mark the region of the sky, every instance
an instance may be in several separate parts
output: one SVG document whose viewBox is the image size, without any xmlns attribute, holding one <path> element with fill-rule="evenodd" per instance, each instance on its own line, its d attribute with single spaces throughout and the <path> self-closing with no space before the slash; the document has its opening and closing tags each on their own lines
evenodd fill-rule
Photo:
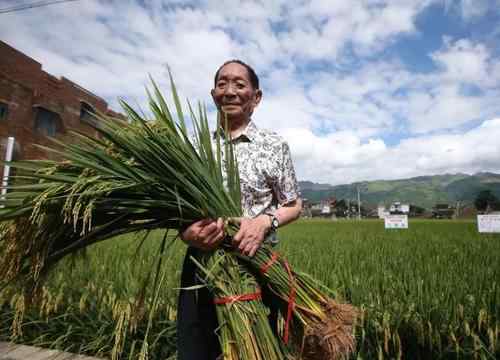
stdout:
<svg viewBox="0 0 500 360">
<path fill-rule="evenodd" d="M 194 0 L 80 0 L 0 15 L 0 39 L 42 63 L 44 70 L 54 75 L 66 77 L 107 100 L 113 109 L 119 110 L 118 99 L 123 99 L 138 107 L 145 107 L 145 91 L 149 73 L 168 95 L 168 65 L 183 98 L 206 103 L 211 117 L 216 118 L 210 95 L 215 71 L 225 60 L 238 58 L 253 66 L 260 78 L 264 96 L 252 119 L 258 126 L 276 131 L 288 141 L 299 180 L 307 180 L 331 185 L 379 179 L 397 179 L 425 175 L 452 173 L 500 172 L 500 0 L 268 0 L 256 1 Z M 35 1 L 0 0 L 0 9 Z"/>
</svg>

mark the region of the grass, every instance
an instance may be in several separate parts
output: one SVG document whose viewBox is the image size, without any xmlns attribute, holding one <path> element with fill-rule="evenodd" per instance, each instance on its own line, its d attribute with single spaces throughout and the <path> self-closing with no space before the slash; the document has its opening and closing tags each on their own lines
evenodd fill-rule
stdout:
<svg viewBox="0 0 500 360">
<path fill-rule="evenodd" d="M 478 235 L 474 221 L 434 221 L 412 220 L 408 230 L 384 230 L 382 221 L 350 221 L 302 220 L 281 230 L 279 251 L 286 255 L 294 269 L 307 272 L 335 290 L 339 296 L 362 308 L 365 312 L 357 329 L 359 359 L 403 358 L 408 359 L 448 358 L 493 359 L 500 357 L 500 290 L 500 235 Z M 141 289 L 141 283 L 153 266 L 151 261 L 163 234 L 157 233 L 141 248 L 134 261 L 136 238 L 120 237 L 92 247 L 84 259 L 65 259 L 48 283 L 39 305 L 23 311 L 19 295 L 8 289 L 0 293 L 0 340 L 12 339 L 20 342 L 115 358 L 136 358 L 143 344 L 144 334 L 153 297 L 149 289 Z M 175 354 L 175 307 L 184 245 L 178 241 L 170 250 L 165 267 L 166 281 L 157 310 L 153 314 L 153 327 L 148 336 L 148 354 L 151 359 L 163 359 Z M 16 320 L 24 313 L 22 324 Z"/>
<path fill-rule="evenodd" d="M 360 332 L 360 353 L 363 358 L 392 357 L 419 358 L 460 357 L 497 358 L 500 350 L 498 343 L 500 311 L 500 292 L 498 288 L 500 276 L 500 235 L 478 235 L 474 222 L 428 221 L 411 221 L 409 230 L 383 230 L 383 223 L 378 221 L 342 222 L 314 221 L 291 226 L 282 237 L 282 247 L 292 263 L 316 277 L 332 288 L 338 290 L 340 295 L 365 309 L 366 313 Z"/>
</svg>

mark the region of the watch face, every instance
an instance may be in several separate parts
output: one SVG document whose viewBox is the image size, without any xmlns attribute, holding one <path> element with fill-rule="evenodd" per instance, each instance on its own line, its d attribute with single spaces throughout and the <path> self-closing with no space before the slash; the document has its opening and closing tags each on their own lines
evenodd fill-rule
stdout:
<svg viewBox="0 0 500 360">
<path fill-rule="evenodd" d="M 279 225 L 279 223 L 277 219 L 275 218 L 273 218 L 272 223 L 272 227 L 275 229 L 277 229 Z"/>
</svg>

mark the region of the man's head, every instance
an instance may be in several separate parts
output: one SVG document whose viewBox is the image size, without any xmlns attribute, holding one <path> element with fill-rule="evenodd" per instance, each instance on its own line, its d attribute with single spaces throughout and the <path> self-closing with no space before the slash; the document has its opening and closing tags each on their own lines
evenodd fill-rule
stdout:
<svg viewBox="0 0 500 360">
<path fill-rule="evenodd" d="M 224 63 L 216 72 L 214 82 L 214 88 L 211 92 L 214 101 L 219 111 L 223 112 L 227 117 L 230 122 L 245 123 L 249 121 L 254 109 L 259 103 L 262 97 L 262 93 L 259 87 L 259 80 L 255 72 L 250 66 L 239 60 L 231 60 Z"/>
<path fill-rule="evenodd" d="M 244 62 L 238 59 L 233 59 L 226 62 L 220 66 L 215 75 L 214 80 L 214 87 L 216 86 L 219 75 L 221 70 L 224 66 L 229 64 L 232 63 L 238 64 L 246 68 L 248 75 L 250 81 L 254 89 L 259 89 L 259 79 L 256 73 L 253 68 Z"/>
</svg>

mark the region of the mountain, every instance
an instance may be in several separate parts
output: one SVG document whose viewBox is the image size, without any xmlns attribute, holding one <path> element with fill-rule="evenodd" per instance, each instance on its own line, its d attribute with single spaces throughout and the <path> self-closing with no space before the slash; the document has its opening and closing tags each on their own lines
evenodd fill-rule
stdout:
<svg viewBox="0 0 500 360">
<path fill-rule="evenodd" d="M 357 200 L 357 189 L 359 186 L 362 203 L 373 205 L 381 203 L 388 205 L 395 201 L 409 203 L 430 209 L 437 203 L 445 203 L 454 204 L 458 201 L 472 204 L 479 191 L 489 189 L 500 199 L 500 174 L 483 172 L 472 175 L 464 174 L 451 174 L 428 176 L 421 176 L 408 179 L 394 180 L 379 180 L 332 186 L 327 184 L 318 184 L 308 181 L 299 181 L 303 197 L 313 202 L 331 198 Z"/>
</svg>

